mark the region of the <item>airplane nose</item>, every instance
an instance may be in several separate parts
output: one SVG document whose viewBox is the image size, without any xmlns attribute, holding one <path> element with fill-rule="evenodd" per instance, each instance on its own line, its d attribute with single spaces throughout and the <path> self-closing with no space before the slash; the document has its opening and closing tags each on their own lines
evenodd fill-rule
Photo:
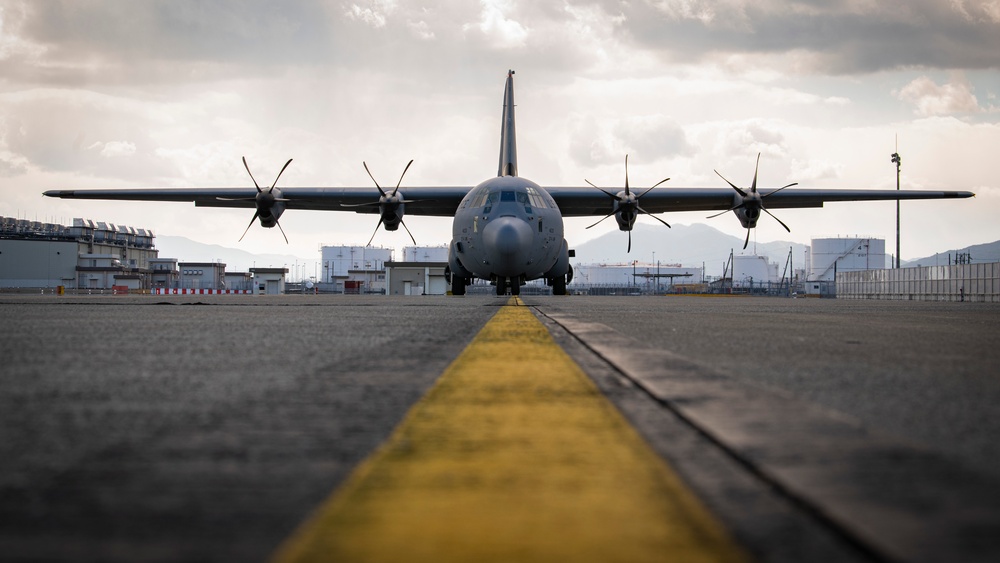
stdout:
<svg viewBox="0 0 1000 563">
<path fill-rule="evenodd" d="M 495 248 L 497 252 L 503 255 L 512 255 L 520 253 L 527 253 L 533 241 L 532 231 L 527 222 L 516 217 L 508 216 L 494 219 L 484 228 L 483 235 L 486 244 Z"/>
<path fill-rule="evenodd" d="M 522 273 L 529 257 L 533 242 L 533 234 L 530 225 L 525 221 L 516 217 L 509 216 L 505 217 L 499 217 L 489 222 L 483 229 L 483 242 L 493 256 L 494 266 L 506 266 L 516 270 L 515 274 Z"/>
</svg>

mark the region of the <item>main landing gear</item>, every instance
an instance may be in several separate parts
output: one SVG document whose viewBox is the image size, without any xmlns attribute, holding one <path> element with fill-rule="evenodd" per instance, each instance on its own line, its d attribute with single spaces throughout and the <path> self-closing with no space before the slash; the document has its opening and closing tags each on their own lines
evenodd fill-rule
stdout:
<svg viewBox="0 0 1000 563">
<path fill-rule="evenodd" d="M 449 266 L 446 266 L 445 271 L 445 276 L 451 285 L 451 294 L 457 296 L 465 295 L 467 285 L 469 285 L 471 281 L 470 279 L 456 274 L 452 272 Z"/>
<path fill-rule="evenodd" d="M 567 274 L 546 279 L 547 283 L 552 287 L 552 295 L 567 295 L 567 285 L 572 281 L 573 273 L 571 265 L 568 269 Z"/>
</svg>

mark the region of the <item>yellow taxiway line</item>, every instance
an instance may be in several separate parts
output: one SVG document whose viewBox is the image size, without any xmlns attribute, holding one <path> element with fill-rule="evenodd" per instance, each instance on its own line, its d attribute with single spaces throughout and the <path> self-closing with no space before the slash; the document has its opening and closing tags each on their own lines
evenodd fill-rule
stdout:
<svg viewBox="0 0 1000 563">
<path fill-rule="evenodd" d="M 385 444 L 363 463 L 275 554 L 275 562 L 326 561 L 741 561 L 747 558 L 670 469 L 557 344 L 529 309 L 514 297 L 488 323 L 411 411 Z"/>
</svg>

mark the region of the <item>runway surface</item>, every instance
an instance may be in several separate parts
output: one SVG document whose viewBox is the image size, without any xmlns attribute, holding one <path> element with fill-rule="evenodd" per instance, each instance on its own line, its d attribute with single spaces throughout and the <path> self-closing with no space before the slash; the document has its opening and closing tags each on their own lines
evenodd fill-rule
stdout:
<svg viewBox="0 0 1000 563">
<path fill-rule="evenodd" d="M 268 561 L 327 500 L 338 498 L 364 460 L 374 461 L 409 424 L 407 412 L 422 412 L 429 391 L 499 310 L 515 306 L 495 297 L 287 296 L 89 297 L 1 296 L 0 469 L 0 560 L 205 561 Z M 1000 308 L 987 304 L 671 297 L 525 297 L 517 306 L 531 313 L 599 391 L 679 482 L 742 555 L 765 561 L 996 560 L 1000 552 L 1000 466 L 998 400 L 1000 396 Z M 550 370 L 530 361 L 514 372 L 548 382 Z M 650 523 L 636 511 L 615 518 L 637 527 Z M 436 407 L 444 420 L 455 408 L 447 403 Z M 544 528 L 554 535 L 576 519 Z M 496 365 L 512 364 L 518 352 L 509 352 Z M 492 474 L 488 464 L 471 475 Z"/>
</svg>

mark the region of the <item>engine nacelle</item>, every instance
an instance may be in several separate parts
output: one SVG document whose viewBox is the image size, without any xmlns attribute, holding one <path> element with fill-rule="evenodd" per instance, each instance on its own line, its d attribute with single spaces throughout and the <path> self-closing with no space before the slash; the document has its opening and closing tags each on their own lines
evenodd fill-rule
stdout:
<svg viewBox="0 0 1000 563">
<path fill-rule="evenodd" d="M 740 221 L 743 227 L 748 229 L 755 228 L 761 213 L 759 207 L 751 206 L 746 206 L 734 210 L 735 214 Z"/>
<path fill-rule="evenodd" d="M 379 207 L 381 220 L 386 231 L 394 231 L 398 230 L 403 218 L 405 211 L 405 204 L 397 202 L 393 202 L 390 198 L 388 201 L 381 202 Z M 399 199 L 397 195 L 394 199 Z"/>
<path fill-rule="evenodd" d="M 616 199 L 614 203 L 615 219 L 621 231 L 630 231 L 632 230 L 638 214 L 638 199 L 634 192 L 629 192 L 621 191 L 616 195 Z"/>
<path fill-rule="evenodd" d="M 259 191 L 255 199 L 258 215 L 261 226 L 267 228 L 273 228 L 278 224 L 278 220 L 285 210 L 285 202 L 281 192 L 277 187 L 270 190 Z"/>
<path fill-rule="evenodd" d="M 615 219 L 621 231 L 632 231 L 637 215 L 634 210 L 620 210 L 615 213 Z"/>
</svg>

